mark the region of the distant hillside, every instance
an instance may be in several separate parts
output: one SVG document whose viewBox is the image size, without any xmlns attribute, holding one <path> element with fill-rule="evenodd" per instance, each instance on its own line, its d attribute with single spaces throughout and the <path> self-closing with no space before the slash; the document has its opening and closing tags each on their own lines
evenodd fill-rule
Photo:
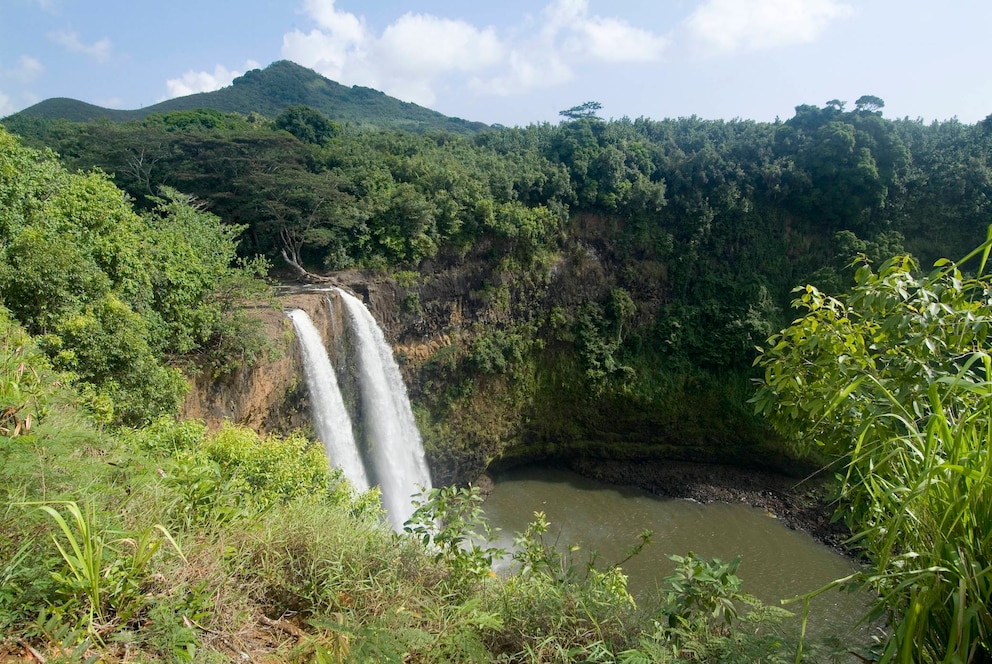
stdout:
<svg viewBox="0 0 992 664">
<path fill-rule="evenodd" d="M 438 129 L 459 133 L 470 133 L 486 128 L 485 124 L 446 116 L 435 111 L 391 97 L 377 90 L 359 86 L 347 87 L 330 80 L 311 70 L 289 61 L 276 61 L 263 70 L 253 70 L 234 80 L 232 85 L 216 91 L 179 97 L 137 110 L 113 110 L 66 98 L 54 98 L 43 101 L 3 120 L 9 126 L 30 118 L 61 119 L 77 122 L 85 122 L 102 119 L 118 122 L 141 119 L 151 114 L 183 110 L 206 109 L 247 114 L 253 112 L 273 118 L 287 107 L 302 104 L 317 109 L 333 120 L 417 132 Z"/>
</svg>

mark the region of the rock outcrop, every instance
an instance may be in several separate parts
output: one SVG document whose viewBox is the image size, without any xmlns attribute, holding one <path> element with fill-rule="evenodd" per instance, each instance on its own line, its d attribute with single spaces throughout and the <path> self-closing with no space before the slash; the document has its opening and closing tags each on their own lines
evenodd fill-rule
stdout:
<svg viewBox="0 0 992 664">
<path fill-rule="evenodd" d="M 322 335 L 330 353 L 346 403 L 354 406 L 357 389 L 352 378 L 347 335 L 343 333 L 345 314 L 330 285 L 322 288 L 302 289 L 278 297 L 275 306 L 256 306 L 250 312 L 262 322 L 273 349 L 269 356 L 248 367 L 239 367 L 219 377 L 206 371 L 193 379 L 182 409 L 183 418 L 203 420 L 210 429 L 218 428 L 226 421 L 247 426 L 262 432 L 288 433 L 293 430 L 311 428 L 309 399 L 305 385 L 301 355 L 291 322 L 284 312 L 295 307 L 306 312 Z M 390 324 L 395 329 L 397 314 L 395 290 L 387 284 L 382 285 L 358 272 L 345 272 L 335 275 L 335 284 L 356 294 L 367 304 L 389 334 Z M 334 314 L 326 305 L 329 300 Z"/>
</svg>

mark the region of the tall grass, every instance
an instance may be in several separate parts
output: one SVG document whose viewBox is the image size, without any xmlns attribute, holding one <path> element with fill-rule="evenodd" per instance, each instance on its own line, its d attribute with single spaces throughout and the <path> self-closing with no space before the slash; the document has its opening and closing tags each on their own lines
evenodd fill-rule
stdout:
<svg viewBox="0 0 992 664">
<path fill-rule="evenodd" d="M 983 274 L 992 246 L 991 238 L 961 262 L 980 256 L 977 276 L 965 277 L 958 266 L 942 259 L 929 275 L 919 276 L 910 257 L 897 257 L 883 264 L 876 274 L 867 263 L 857 270 L 855 287 L 847 294 L 831 298 L 810 285 L 799 290 L 796 306 L 806 312 L 771 340 L 756 363 L 765 368 L 765 379 L 751 402 L 801 448 L 815 448 L 833 458 L 841 470 L 839 512 L 854 533 L 851 544 L 863 551 L 871 568 L 856 579 L 878 595 L 869 618 L 886 617 L 888 632 L 875 653 L 880 662 L 992 662 L 992 355 L 992 281 Z"/>
<path fill-rule="evenodd" d="M 862 580 L 877 593 L 872 617 L 887 615 L 892 631 L 879 661 L 986 662 L 992 655 L 992 452 L 992 382 L 986 380 L 979 383 L 960 377 L 931 384 L 928 391 L 930 416 L 920 423 L 893 404 L 893 416 L 903 425 L 903 433 L 890 439 L 870 441 L 868 435 L 874 423 L 867 419 L 865 433 L 852 450 L 842 489 L 842 499 L 849 503 L 850 521 L 864 525 L 853 539 L 873 561 L 873 571 Z M 981 398 L 973 409 L 961 410 L 947 405 L 959 389 Z M 989 357 L 983 354 L 987 372 Z"/>
</svg>

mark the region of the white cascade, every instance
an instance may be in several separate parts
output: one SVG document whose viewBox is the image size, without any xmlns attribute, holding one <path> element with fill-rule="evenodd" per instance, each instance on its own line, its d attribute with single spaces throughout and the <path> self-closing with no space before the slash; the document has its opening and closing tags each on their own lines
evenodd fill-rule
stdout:
<svg viewBox="0 0 992 664">
<path fill-rule="evenodd" d="M 352 429 L 352 424 L 339 389 L 335 373 L 320 334 L 305 311 L 294 308 L 287 314 L 292 320 L 303 356 L 305 378 L 311 399 L 312 417 L 317 437 L 324 445 L 329 462 L 334 466 L 342 469 L 344 476 L 357 491 L 366 491 L 370 485 Z"/>
<path fill-rule="evenodd" d="M 337 289 L 350 317 L 358 369 L 366 443 L 372 463 L 372 474 L 380 485 L 382 503 L 392 527 L 398 532 L 414 511 L 413 499 L 431 488 L 431 481 L 420 435 L 416 425 L 403 380 L 391 350 L 373 316 L 360 300 L 345 291 Z"/>
</svg>

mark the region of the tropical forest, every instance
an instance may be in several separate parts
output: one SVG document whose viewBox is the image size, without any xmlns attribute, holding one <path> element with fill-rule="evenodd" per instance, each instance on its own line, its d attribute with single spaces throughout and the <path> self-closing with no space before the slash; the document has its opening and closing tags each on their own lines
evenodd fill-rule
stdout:
<svg viewBox="0 0 992 664">
<path fill-rule="evenodd" d="M 604 118 L 595 100 L 562 110 L 559 122 L 504 127 L 446 117 L 366 88 L 341 86 L 283 60 L 242 75 L 230 87 L 124 113 L 66 100 L 48 100 L 0 121 L 0 662 L 992 662 L 992 115 L 975 124 L 885 118 L 884 99 L 798 100 L 793 117 L 774 121 Z M 665 529 L 643 525 L 610 557 L 566 538 L 548 507 L 528 510 L 525 524 L 500 541 L 486 502 L 501 492 L 500 476 L 520 468 L 554 469 L 645 492 L 656 503 L 743 502 L 843 559 L 847 572 L 773 598 L 748 578 L 750 559 L 669 549 Z M 357 356 L 365 343 L 344 330 L 352 296 L 371 312 L 401 377 L 428 475 L 402 518 L 396 517 L 381 466 L 364 482 L 349 474 L 321 432 L 295 312 L 300 309 L 321 331 L 357 438 L 379 435 Z M 839 634 L 815 628 L 821 597 L 857 595 L 861 607 Z M 662 570 L 648 589 L 626 571 L 645 557 Z"/>
</svg>

